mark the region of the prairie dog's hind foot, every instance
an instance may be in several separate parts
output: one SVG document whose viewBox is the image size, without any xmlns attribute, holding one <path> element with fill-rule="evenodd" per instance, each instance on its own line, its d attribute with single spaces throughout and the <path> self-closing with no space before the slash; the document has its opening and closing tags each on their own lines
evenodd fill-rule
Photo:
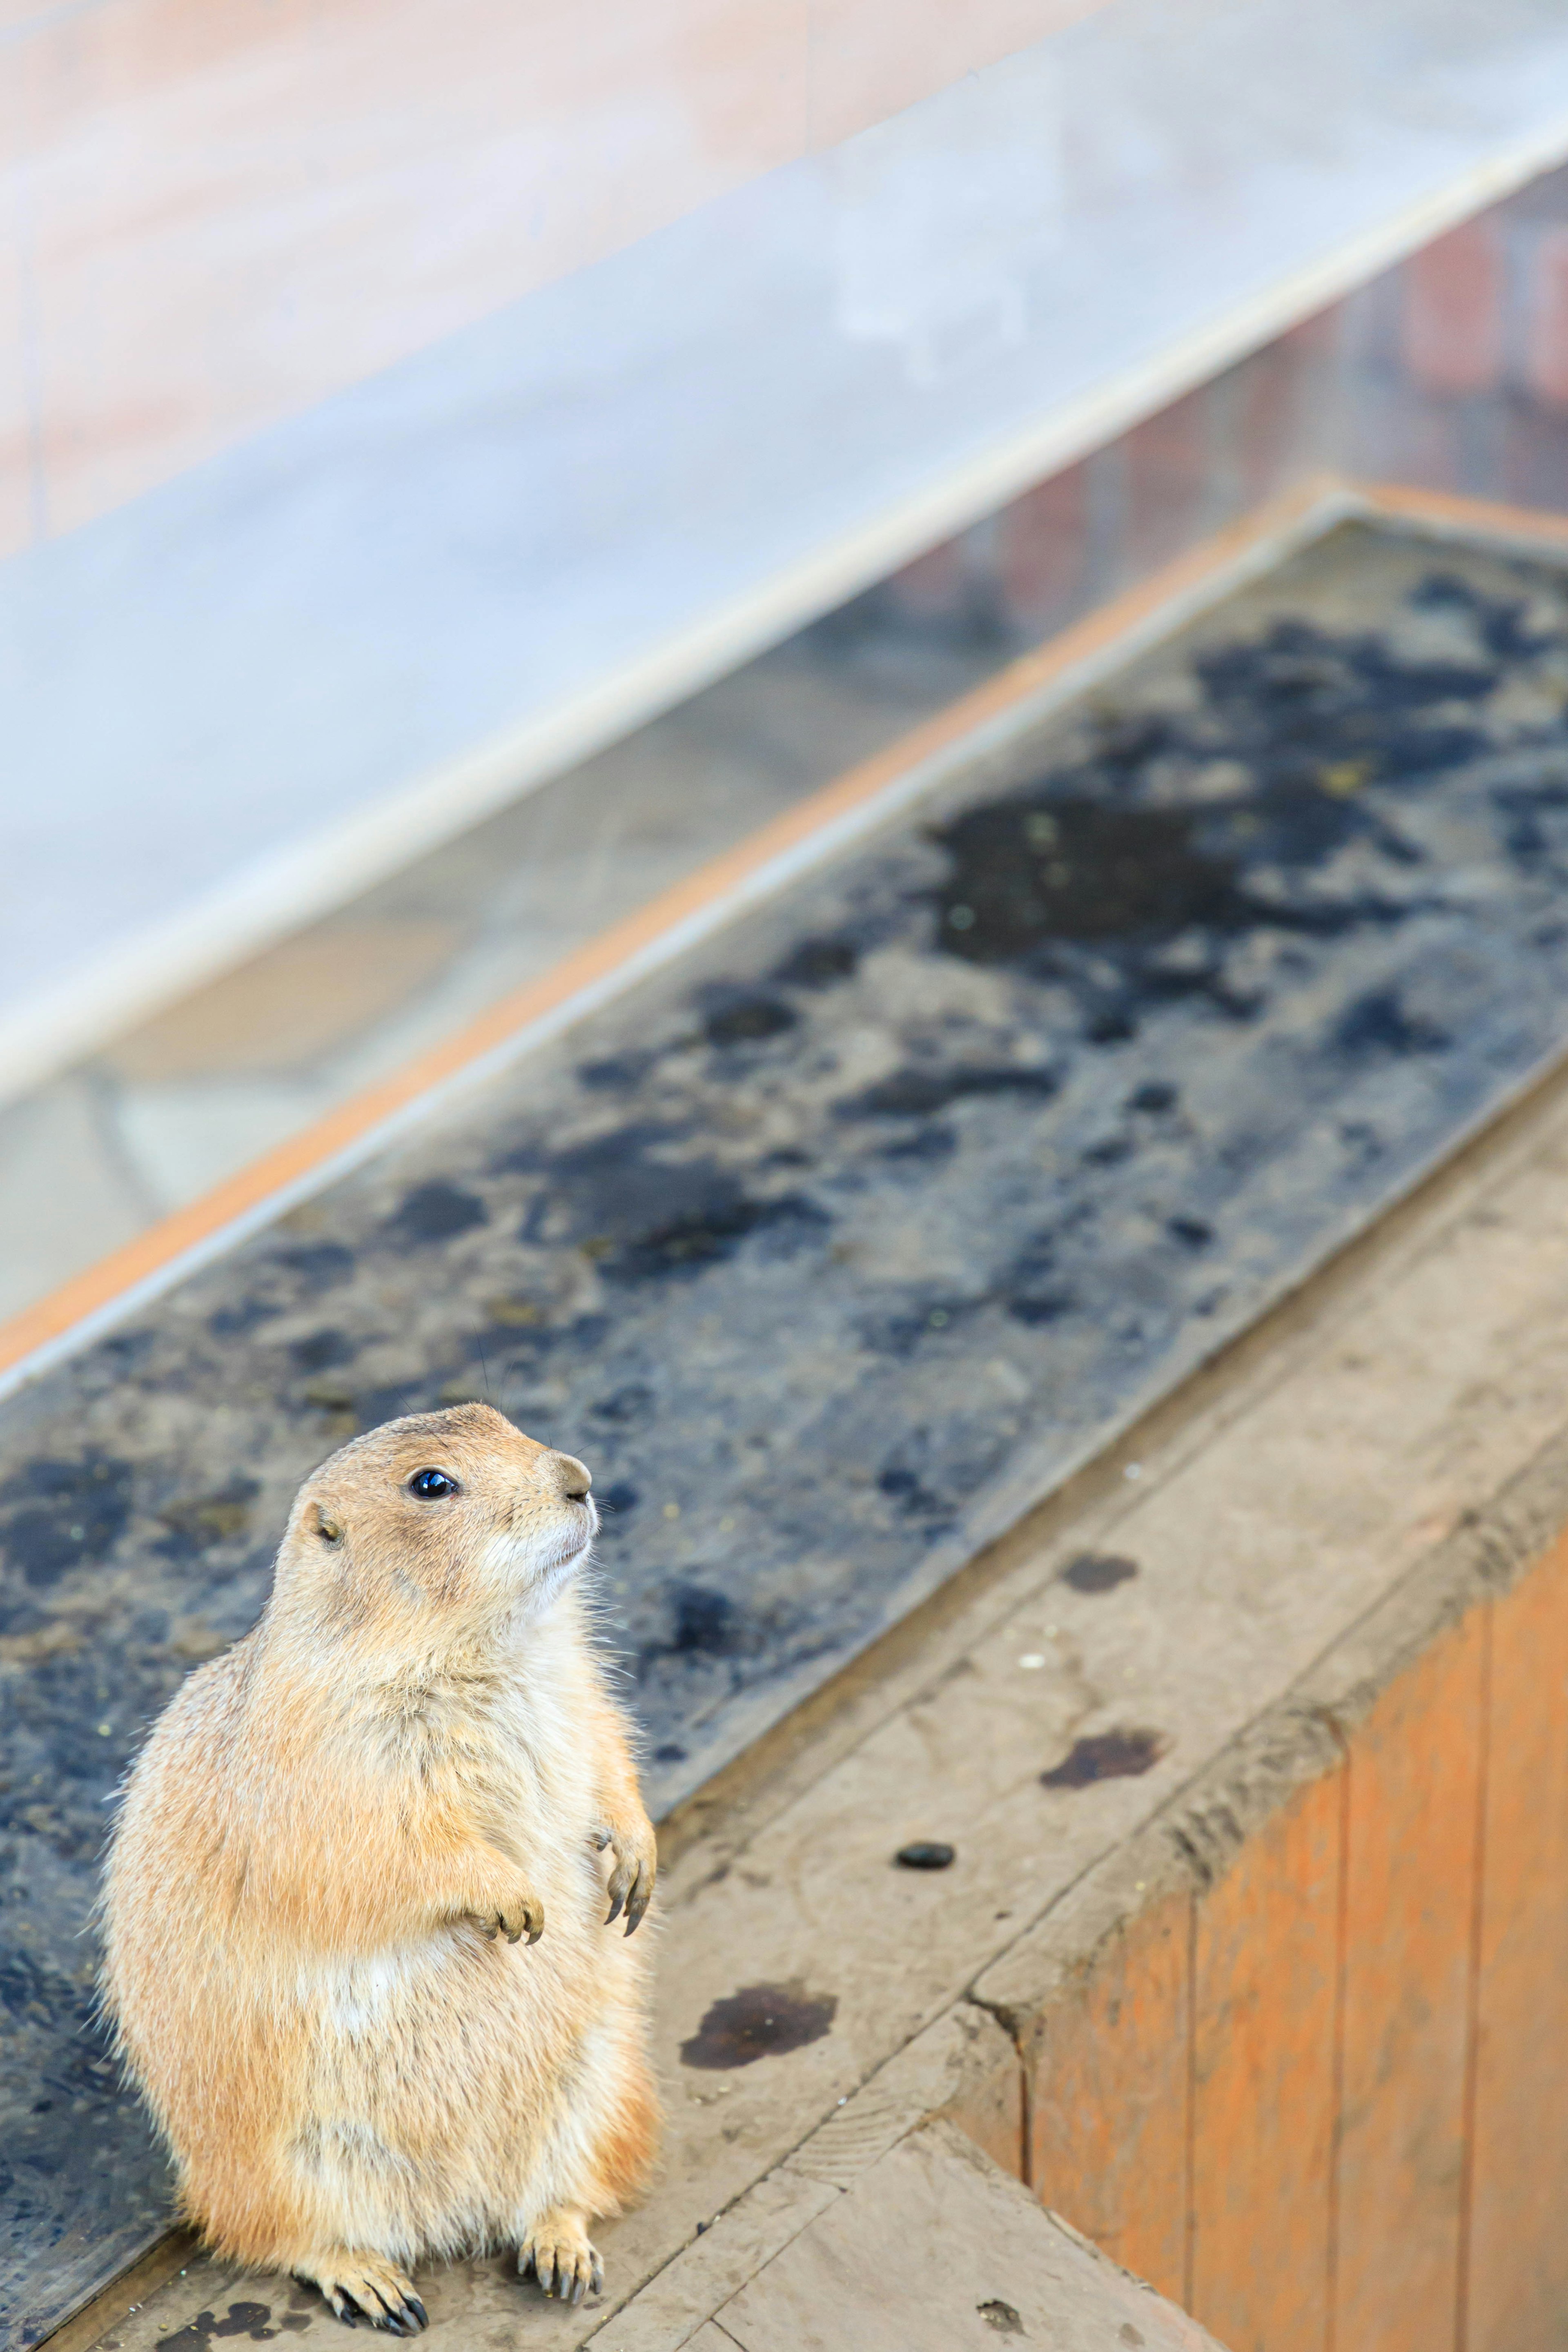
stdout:
<svg viewBox="0 0 1568 2352">
<path fill-rule="evenodd" d="M 542 2290 L 548 2295 L 578 2305 L 589 2290 L 597 2293 L 603 2286 L 603 2264 L 586 2232 L 586 2214 L 578 2209 L 556 2208 L 543 2214 L 529 2230 L 518 2252 L 519 2275 L 526 2276 L 531 2270 Z"/>
<path fill-rule="evenodd" d="M 317 2285 L 336 2317 L 352 2326 L 363 2319 L 369 2325 L 397 2336 L 417 2336 L 428 2324 L 426 2311 L 410 2279 L 380 2256 L 335 2249 L 296 2263 L 294 2274 Z"/>
</svg>

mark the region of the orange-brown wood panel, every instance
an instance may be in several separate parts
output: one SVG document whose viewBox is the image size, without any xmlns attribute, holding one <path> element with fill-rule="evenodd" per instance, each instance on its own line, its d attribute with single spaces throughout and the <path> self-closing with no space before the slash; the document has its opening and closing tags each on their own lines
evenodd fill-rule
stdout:
<svg viewBox="0 0 1568 2352">
<path fill-rule="evenodd" d="M 1190 1897 L 1168 1896 L 1107 1941 L 1075 1997 L 1052 2009 L 1044 2022 L 1033 2097 L 1032 2179 L 1037 2195 L 1118 2261 L 1176 2301 L 1184 2294 L 1187 2193 Z"/>
<path fill-rule="evenodd" d="M 1334 2282 L 1334 2352 L 1444 2352 L 1455 2340 L 1460 2281 L 1467 2065 L 1475 1907 L 1479 1894 L 1479 1801 L 1485 1728 L 1488 1612 L 1479 1606 L 1393 1684 L 1349 1742 L 1337 2240 Z"/>
<path fill-rule="evenodd" d="M 1189 2309 L 1232 2352 L 1324 2352 L 1329 2326 L 1330 2172 L 1333 2133 L 1337 1940 L 1343 1773 L 1332 1773 L 1303 1789 L 1252 1837 L 1227 1874 L 1198 1906 L 1194 1942 L 1193 2173 Z"/>
<path fill-rule="evenodd" d="M 1479 1970 L 1466 2352 L 1552 2352 L 1568 2343 L 1568 1540 L 1562 1540 L 1510 1593 L 1495 1603 Z"/>
</svg>

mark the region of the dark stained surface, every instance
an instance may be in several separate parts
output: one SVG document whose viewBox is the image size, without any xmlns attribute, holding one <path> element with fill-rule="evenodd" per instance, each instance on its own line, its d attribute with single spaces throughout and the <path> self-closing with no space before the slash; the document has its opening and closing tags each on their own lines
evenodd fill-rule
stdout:
<svg viewBox="0 0 1568 2352">
<path fill-rule="evenodd" d="M 93 2033 L 89 1909 L 110 1794 L 145 1726 L 190 1667 L 253 1622 L 294 1485 L 342 1436 L 399 1412 L 487 1391 L 529 1430 L 586 1458 L 602 1498 L 605 1614 L 646 1730 L 655 1807 L 689 1790 L 1415 1179 L 1568 1038 L 1568 589 L 1542 567 L 1358 528 L 1338 532 L 965 786 L 746 919 L 690 967 L 625 1002 L 183 1286 L 0 1409 L 0 2161 L 15 2341 L 30 2342 L 154 2231 L 167 2194 L 160 2166 Z M 1142 1769 L 1131 1750 L 1059 1765 L 1080 1780 Z M 1131 1563 L 1069 1567 L 1080 1590 L 1110 1589 Z"/>
<path fill-rule="evenodd" d="M 1107 1780 L 1139 1776 L 1151 1769 L 1163 1753 L 1166 1744 L 1159 1733 L 1143 1728 L 1117 1729 L 1079 1738 L 1060 1763 L 1040 1774 L 1041 1784 L 1051 1789 L 1081 1789 Z"/>
<path fill-rule="evenodd" d="M 688 2068 L 712 2071 L 728 2070 L 752 2063 L 766 2055 L 792 2052 L 824 2037 L 831 2029 L 837 2005 L 836 1995 L 812 1996 L 799 1979 L 786 1983 L 749 1986 L 710 2005 L 696 2033 L 681 2045 L 681 2063 Z"/>
</svg>

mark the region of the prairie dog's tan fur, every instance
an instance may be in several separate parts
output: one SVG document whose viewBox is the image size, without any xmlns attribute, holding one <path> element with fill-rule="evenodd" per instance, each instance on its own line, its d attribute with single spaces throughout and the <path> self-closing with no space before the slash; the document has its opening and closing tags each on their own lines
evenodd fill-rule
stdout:
<svg viewBox="0 0 1568 2352">
<path fill-rule="evenodd" d="M 103 1989 L 127 2061 L 174 2152 L 184 2212 L 226 2257 L 315 2279 L 338 2312 L 413 2333 L 426 2316 L 407 2274 L 419 2257 L 510 2242 L 548 2289 L 577 2297 L 600 2275 L 586 2222 L 622 2209 L 650 2164 L 658 2115 L 644 2048 L 645 1939 L 626 1940 L 652 1890 L 656 1852 L 619 1714 L 605 1689 L 574 1579 L 596 1523 L 582 1465 L 533 1443 L 490 1408 L 473 1404 L 393 1422 L 345 1446 L 304 1484 L 289 1520 L 268 1606 L 250 1635 L 190 1676 L 159 1721 L 131 1777 L 105 1871 Z M 422 1498 L 409 1481 L 439 1471 L 459 1490 Z"/>
</svg>

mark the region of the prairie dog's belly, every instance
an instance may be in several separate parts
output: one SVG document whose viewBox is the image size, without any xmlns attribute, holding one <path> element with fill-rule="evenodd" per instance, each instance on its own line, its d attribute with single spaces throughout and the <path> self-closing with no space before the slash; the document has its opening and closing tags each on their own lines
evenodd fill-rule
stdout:
<svg viewBox="0 0 1568 2352">
<path fill-rule="evenodd" d="M 303 1952 L 278 1973 L 282 2006 L 294 2008 L 307 2049 L 313 2096 L 332 2084 L 350 2105 L 375 2106 L 395 2089 L 402 2096 L 416 2079 L 434 2106 L 474 2113 L 468 2103 L 475 2089 L 491 2098 L 503 2077 L 521 2090 L 556 2073 L 583 2030 L 631 1990 L 644 1955 L 627 1948 L 616 1928 L 605 1927 L 598 1862 L 588 1853 L 581 1864 L 544 1876 L 545 1932 L 537 1945 L 488 1939 L 474 1923 L 440 1925 L 374 1953 L 346 1956 Z"/>
<path fill-rule="evenodd" d="M 319 2036 L 340 2035 L 352 2044 L 381 2042 L 429 2013 L 433 2003 L 439 2011 L 464 1996 L 464 1940 L 451 1928 L 444 1926 L 402 1946 L 366 1956 L 311 1955 L 300 1960 L 292 1975 L 291 1996 Z"/>
</svg>

